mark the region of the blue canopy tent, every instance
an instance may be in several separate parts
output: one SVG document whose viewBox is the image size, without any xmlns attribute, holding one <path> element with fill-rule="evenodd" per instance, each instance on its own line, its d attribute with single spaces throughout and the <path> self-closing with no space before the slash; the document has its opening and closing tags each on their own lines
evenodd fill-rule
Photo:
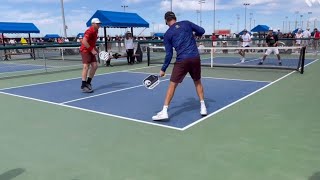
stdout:
<svg viewBox="0 0 320 180">
<path fill-rule="evenodd" d="M 300 28 L 295 29 L 293 32 L 292 30 L 292 34 L 296 34 Z M 302 31 L 300 32 L 303 32 L 303 30 L 301 28 Z"/>
<path fill-rule="evenodd" d="M 26 23 L 8 22 L 0 22 L 0 33 L 33 33 L 40 33 L 39 29 L 32 23 Z"/>
<path fill-rule="evenodd" d="M 153 36 L 156 37 L 160 37 L 160 38 L 164 37 L 164 33 L 154 33 Z"/>
<path fill-rule="evenodd" d="M 265 25 L 258 25 L 252 29 L 251 28 L 251 32 L 268 32 L 269 31 L 269 27 Z"/>
<path fill-rule="evenodd" d="M 260 38 L 261 38 L 261 34 L 265 34 L 264 35 L 269 31 L 270 27 L 266 25 L 258 25 L 252 29 L 251 28 L 251 32 L 257 32 L 259 37 Z"/>
<path fill-rule="evenodd" d="M 118 28 L 139 27 L 144 27 L 148 28 L 149 27 L 149 23 L 147 22 L 137 14 L 135 13 L 119 12 L 107 11 L 97 10 L 94 14 L 88 21 L 87 24 L 86 22 L 87 27 L 91 26 L 91 19 L 93 18 L 97 18 L 102 22 L 101 26 L 104 27 Z"/>
<path fill-rule="evenodd" d="M 77 34 L 76 39 L 83 38 L 84 37 L 84 33 L 78 33 L 78 36 Z"/>
<path fill-rule="evenodd" d="M 238 34 L 241 35 L 245 34 L 244 33 L 244 31 L 242 31 Z M 251 35 L 251 32 L 246 32 L 250 35 Z"/>
<path fill-rule="evenodd" d="M 4 33 L 28 33 L 29 45 L 31 45 L 31 38 L 30 33 L 40 33 L 40 30 L 32 23 L 27 23 L 9 22 L 0 22 L 0 32 L 2 35 L 2 37 L 4 37 Z M 33 57 L 35 57 L 34 52 L 32 49 Z M 3 46 L 5 46 L 5 43 L 3 39 Z M 5 59 L 6 60 L 8 60 L 6 54 Z"/>
<path fill-rule="evenodd" d="M 44 39 L 51 39 L 60 38 L 62 37 L 57 34 L 46 34 L 44 37 Z"/>
</svg>

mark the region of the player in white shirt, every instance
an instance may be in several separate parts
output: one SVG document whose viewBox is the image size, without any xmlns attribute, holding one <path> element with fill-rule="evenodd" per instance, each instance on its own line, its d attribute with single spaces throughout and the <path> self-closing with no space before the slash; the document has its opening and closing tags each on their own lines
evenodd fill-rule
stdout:
<svg viewBox="0 0 320 180">
<path fill-rule="evenodd" d="M 310 30 L 309 26 L 305 31 L 303 31 L 302 35 L 303 33 L 303 38 L 306 40 L 303 40 L 302 45 L 304 46 L 308 46 L 309 44 L 309 40 L 311 38 L 311 32 L 308 30 Z M 308 39 L 306 38 L 310 38 Z"/>
<path fill-rule="evenodd" d="M 243 35 L 240 36 L 240 40 L 242 43 L 242 47 L 250 47 L 251 38 L 250 35 L 246 29 L 243 30 Z M 239 54 L 242 56 L 241 60 L 242 64 L 245 60 L 245 51 L 247 50 L 241 50 L 243 49 L 239 50 Z"/>
</svg>

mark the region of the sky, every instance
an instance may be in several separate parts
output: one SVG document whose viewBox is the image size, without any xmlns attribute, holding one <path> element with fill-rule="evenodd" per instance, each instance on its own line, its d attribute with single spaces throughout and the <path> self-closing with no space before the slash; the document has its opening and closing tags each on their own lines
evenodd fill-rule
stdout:
<svg viewBox="0 0 320 180">
<path fill-rule="evenodd" d="M 308 24 L 313 29 L 314 25 L 320 29 L 320 0 L 220 0 L 202 0 L 203 3 L 199 3 L 200 0 L 172 0 L 172 9 L 175 13 L 178 20 L 188 20 L 205 28 L 207 34 L 211 34 L 214 29 L 230 29 L 234 34 L 246 28 L 249 30 L 258 24 L 266 25 L 275 29 L 280 29 L 283 33 L 298 27 L 305 29 Z M 134 35 L 148 36 L 154 32 L 165 32 L 168 28 L 163 19 L 165 12 L 171 10 L 171 0 L 63 0 L 66 25 L 68 26 L 67 33 L 68 36 L 74 36 L 87 29 L 86 23 L 97 10 L 115 11 L 124 12 L 122 11 L 137 13 L 150 24 L 149 28 L 134 28 Z M 41 33 L 32 35 L 40 37 L 46 34 L 58 34 L 63 36 L 63 25 L 61 5 L 61 0 L 1 0 L 0 13 L 0 22 L 33 22 L 39 29 Z M 123 35 L 126 30 L 117 28 L 107 28 L 107 34 L 112 35 Z M 99 35 L 103 35 L 103 30 L 100 28 Z M 250 4 L 245 7 L 244 3 Z M 11 35 L 12 36 L 19 36 L 19 34 Z M 127 6 L 125 9 L 121 6 Z"/>
</svg>

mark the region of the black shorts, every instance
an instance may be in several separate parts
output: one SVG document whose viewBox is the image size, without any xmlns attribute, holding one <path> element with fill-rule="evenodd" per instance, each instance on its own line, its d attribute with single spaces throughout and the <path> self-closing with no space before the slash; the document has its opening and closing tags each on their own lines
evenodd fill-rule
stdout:
<svg viewBox="0 0 320 180">
<path fill-rule="evenodd" d="M 174 65 L 171 76 L 170 81 L 177 83 L 181 83 L 186 75 L 188 73 L 189 73 L 193 80 L 196 81 L 201 79 L 201 66 L 200 57 L 197 57 L 193 58 L 185 59 L 181 61 L 179 61 L 174 63 Z"/>
</svg>

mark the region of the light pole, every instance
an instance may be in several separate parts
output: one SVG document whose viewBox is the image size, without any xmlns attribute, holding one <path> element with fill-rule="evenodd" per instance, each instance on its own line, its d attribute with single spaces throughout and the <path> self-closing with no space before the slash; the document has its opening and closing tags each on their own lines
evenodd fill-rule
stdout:
<svg viewBox="0 0 320 180">
<path fill-rule="evenodd" d="M 228 24 L 230 25 L 230 32 L 232 29 L 233 23 Z"/>
<path fill-rule="evenodd" d="M 63 25 L 64 37 L 67 38 L 67 32 L 66 31 L 67 27 L 65 21 L 64 8 L 64 4 L 63 0 L 60 0 L 61 4 L 61 8 L 62 14 Z"/>
<path fill-rule="evenodd" d="M 239 33 L 239 25 L 240 15 L 239 14 L 235 15 L 237 16 L 237 33 Z"/>
<path fill-rule="evenodd" d="M 250 24 L 249 29 L 251 32 L 252 26 L 251 25 L 253 13 L 250 13 Z"/>
<path fill-rule="evenodd" d="M 124 8 L 124 12 L 126 12 L 125 9 L 129 6 L 127 5 L 122 5 L 120 6 Z"/>
<path fill-rule="evenodd" d="M 202 4 L 205 3 L 205 0 L 200 0 L 198 1 L 200 5 L 200 26 L 202 26 Z"/>
<path fill-rule="evenodd" d="M 199 18 L 200 10 L 196 10 L 197 16 L 197 25 L 199 25 Z"/>
<path fill-rule="evenodd" d="M 288 26 L 289 33 L 291 30 L 291 22 L 290 21 L 288 22 L 289 26 L 288 24 L 289 28 Z"/>
<path fill-rule="evenodd" d="M 285 16 L 286 21 L 285 30 L 283 31 L 288 32 L 289 31 L 288 28 L 288 16 Z"/>
<path fill-rule="evenodd" d="M 300 15 L 300 28 L 303 29 L 303 20 L 302 22 L 303 15 Z"/>
<path fill-rule="evenodd" d="M 216 1 L 214 0 L 214 4 L 213 17 L 213 31 L 215 34 L 215 19 L 216 5 Z"/>
<path fill-rule="evenodd" d="M 153 26 L 153 36 L 155 33 L 155 22 L 152 22 Z"/>
<path fill-rule="evenodd" d="M 249 4 L 251 3 L 245 3 L 243 4 L 245 7 L 245 30 L 246 28 L 246 12 L 247 6 L 251 5 Z"/>
<path fill-rule="evenodd" d="M 171 4 L 170 9 L 171 13 L 173 10 L 173 0 L 171 0 Z"/>
<path fill-rule="evenodd" d="M 295 29 L 297 29 L 297 22 L 298 24 L 297 19 L 299 12 L 300 11 L 295 11 L 296 16 L 295 25 Z"/>
<path fill-rule="evenodd" d="M 308 12 L 308 17 L 307 24 L 307 28 L 310 28 L 310 16 L 312 13 L 313 12 Z"/>
</svg>

